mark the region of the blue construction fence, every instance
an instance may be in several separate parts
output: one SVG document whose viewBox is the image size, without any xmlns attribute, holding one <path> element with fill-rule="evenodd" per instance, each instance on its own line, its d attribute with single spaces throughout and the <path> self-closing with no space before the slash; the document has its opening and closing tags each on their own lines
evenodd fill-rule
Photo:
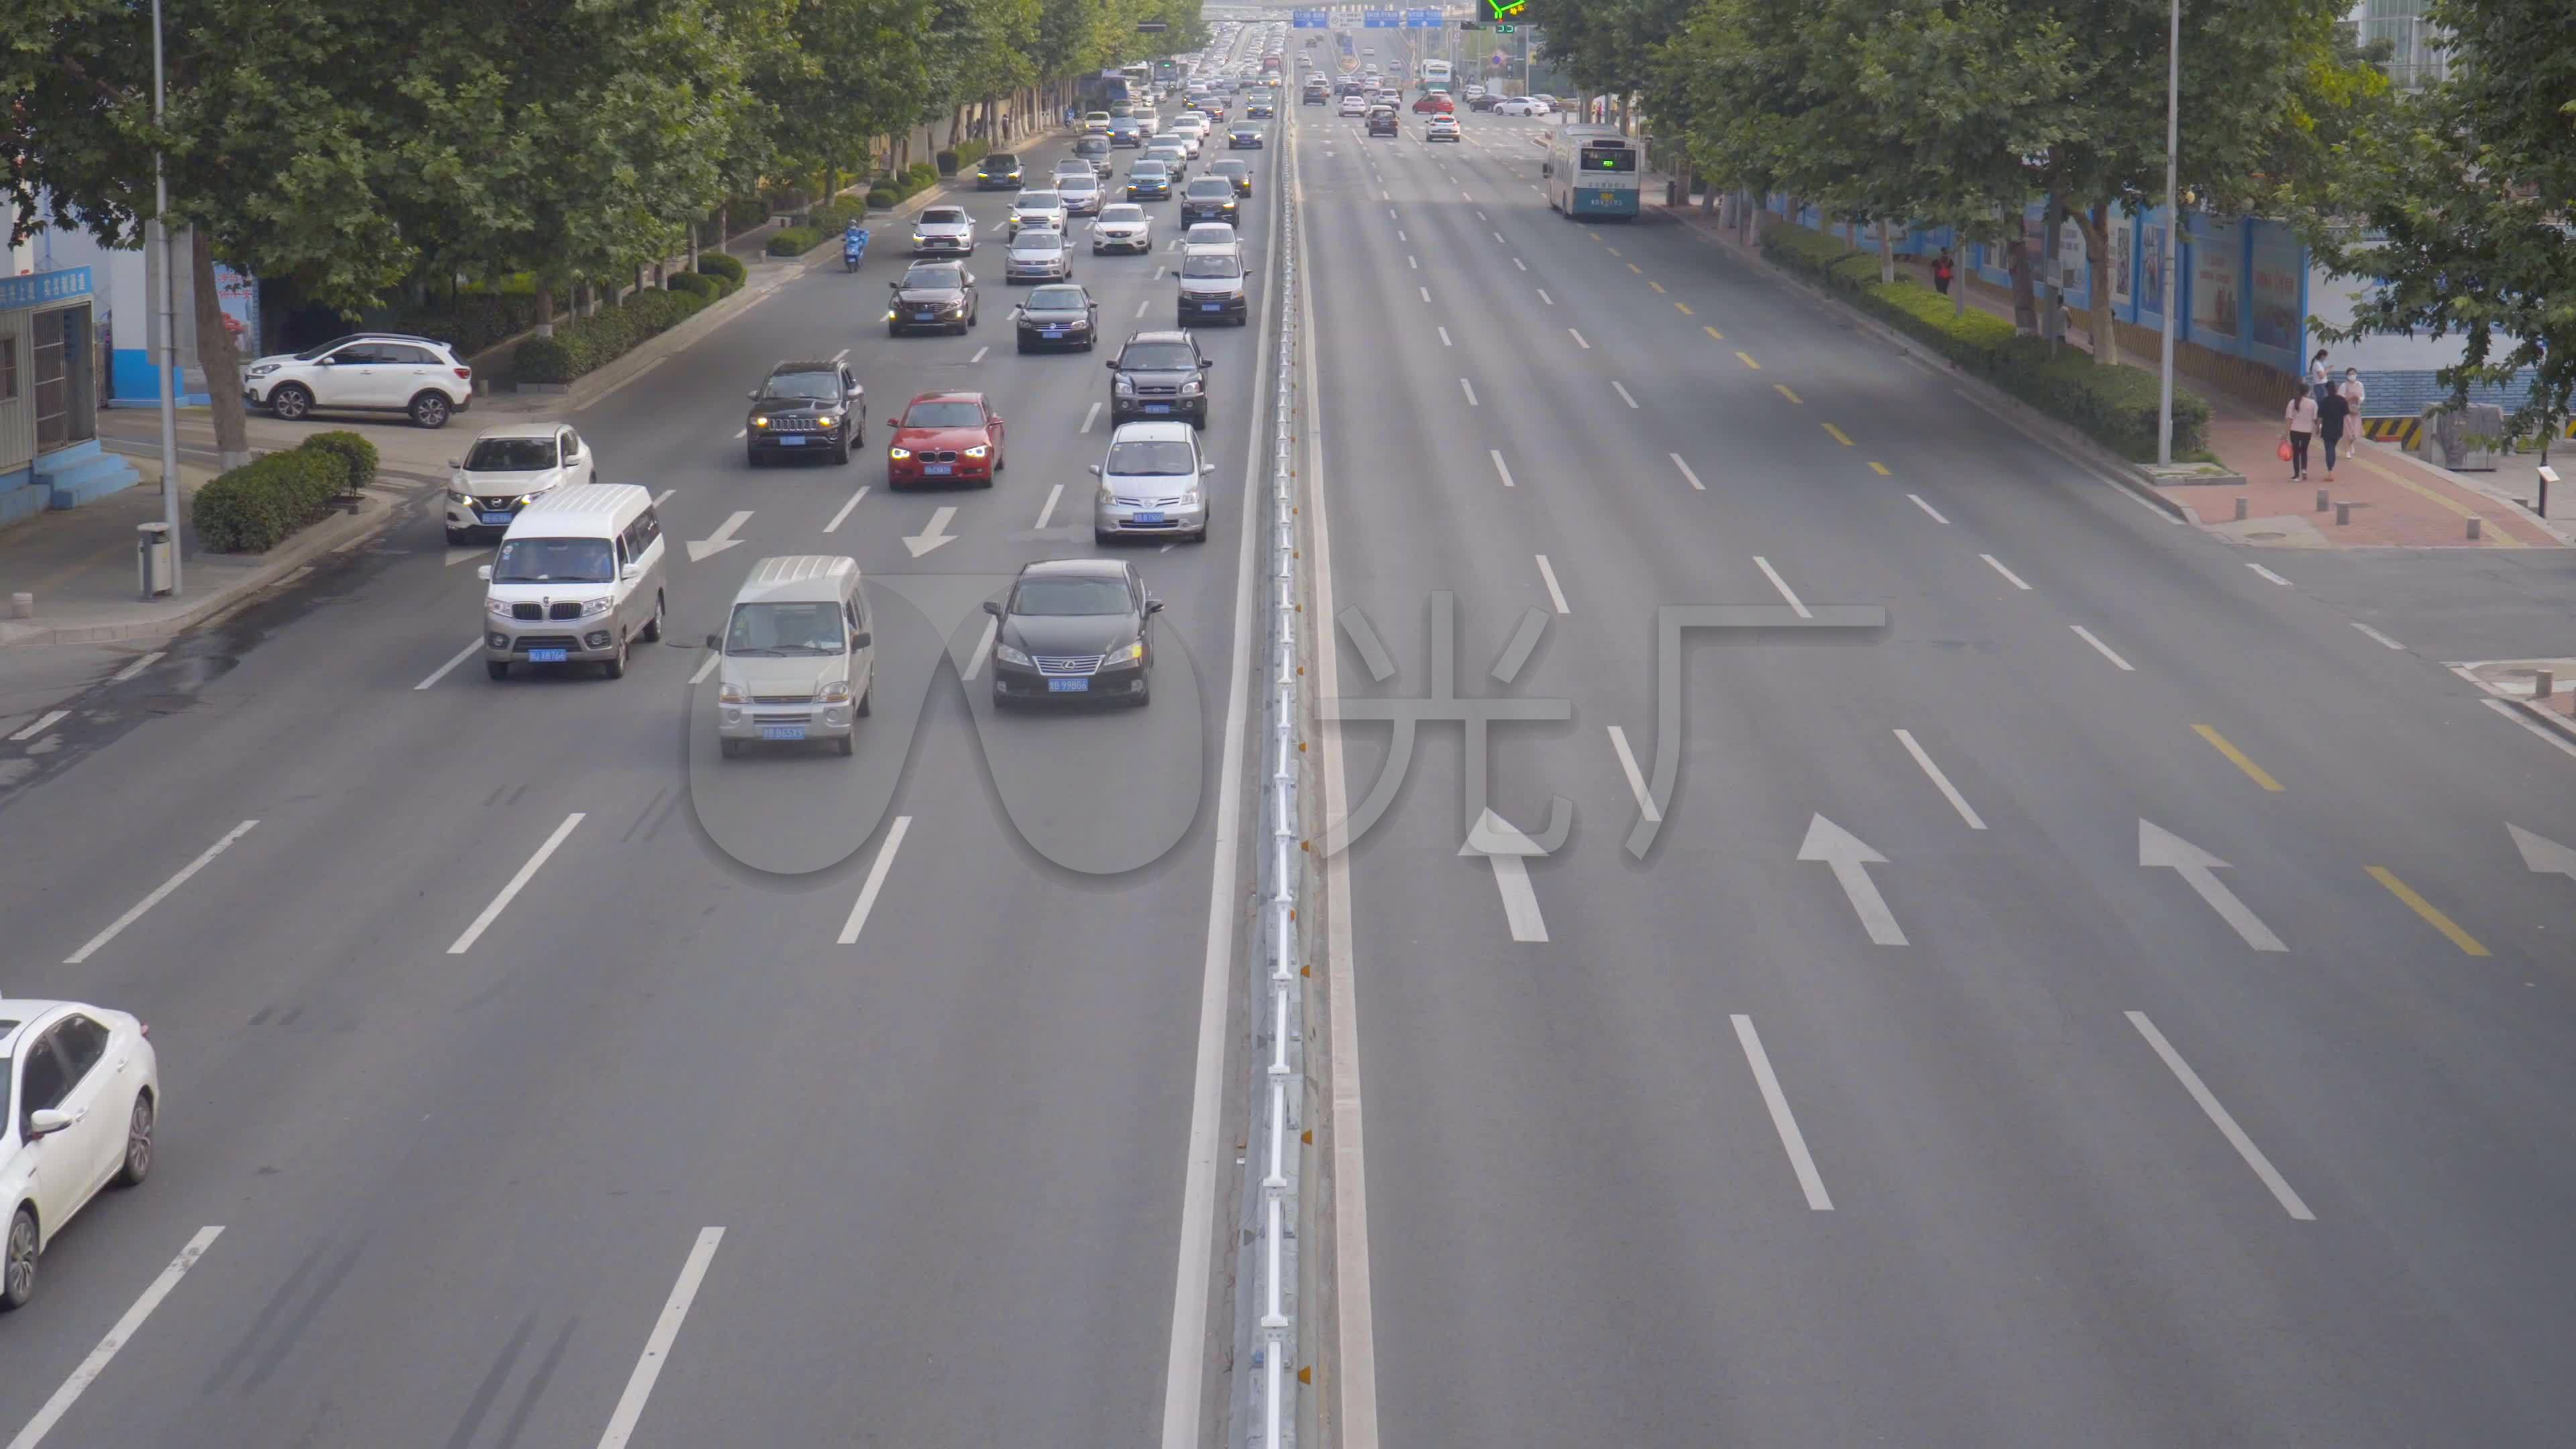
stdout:
<svg viewBox="0 0 2576 1449">
<path fill-rule="evenodd" d="M 2184 214 L 2176 279 L 2179 293 L 2177 339 L 2298 375 L 2311 348 L 2308 331 L 2310 258 L 2304 243 L 2284 225 L 2254 218 L 2220 218 L 2192 212 Z M 2175 244 L 2174 229 L 2162 207 L 2135 213 L 2115 207 L 2107 222 L 2111 255 L 2107 274 L 2115 317 L 2154 331 L 2164 326 L 2164 269 L 2166 248 Z M 2033 202 L 2023 214 L 2023 241 L 2035 262 L 2034 283 L 2058 291 L 2071 311 L 2089 312 L 2093 306 L 2090 269 L 2081 230 L 2068 221 L 2051 247 L 2045 233 L 2045 203 Z M 1987 244 L 1956 245 L 1951 228 L 1909 227 L 1895 239 L 1898 251 L 1926 256 L 1950 249 L 1960 267 L 2001 288 L 2011 286 L 2004 250 Z M 1812 205 L 1801 207 L 1797 223 L 1850 240 L 1852 224 L 1827 219 Z M 1875 223 L 1858 226 L 1861 247 L 1876 247 Z M 1772 213 L 1786 216 L 1786 197 L 1775 194 L 1767 202 Z"/>
</svg>

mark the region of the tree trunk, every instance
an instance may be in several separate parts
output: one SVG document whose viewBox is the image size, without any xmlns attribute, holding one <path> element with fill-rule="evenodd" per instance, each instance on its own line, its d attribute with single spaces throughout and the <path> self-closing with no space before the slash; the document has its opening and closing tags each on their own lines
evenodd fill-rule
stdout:
<svg viewBox="0 0 2576 1449">
<path fill-rule="evenodd" d="M 687 270 L 695 272 L 698 260 L 698 227 L 694 221 L 688 225 L 687 234 L 686 265 Z"/>
<path fill-rule="evenodd" d="M 247 440 L 246 407 L 241 388 L 239 354 L 225 323 L 215 277 L 215 266 L 210 235 L 203 227 L 191 227 L 191 273 L 199 366 L 206 378 L 221 470 L 229 470 L 251 462 Z"/>
<path fill-rule="evenodd" d="M 1966 309 L 1965 297 L 1968 289 L 1971 272 L 1966 251 L 1964 228 L 1954 227 L 1952 231 L 1955 245 L 1951 249 L 1954 255 L 1951 294 L 1955 317 L 1963 316 Z"/>
<path fill-rule="evenodd" d="M 554 334 L 554 317 L 555 295 L 554 289 L 550 283 L 540 281 L 535 291 L 536 320 L 533 330 L 535 336 L 551 338 Z"/>
<path fill-rule="evenodd" d="M 2008 270 L 2011 278 L 2014 321 L 2017 332 L 2025 336 L 2037 333 L 2037 309 L 2032 272 L 2032 261 L 2026 239 L 2017 228 L 2009 233 Z"/>
<path fill-rule="evenodd" d="M 2095 360 L 2102 365 L 2115 366 L 2121 363 L 2115 318 L 2113 314 L 2108 273 L 2109 249 L 2107 244 L 2108 204 L 2098 202 L 2087 212 L 2072 213 L 2085 241 L 2091 286 L 2091 304 L 2088 325 Z"/>
<path fill-rule="evenodd" d="M 1892 284 L 1895 280 L 1895 265 L 1892 244 L 1892 231 L 1890 222 L 1884 216 L 1879 220 L 1880 261 L 1881 283 Z"/>
</svg>

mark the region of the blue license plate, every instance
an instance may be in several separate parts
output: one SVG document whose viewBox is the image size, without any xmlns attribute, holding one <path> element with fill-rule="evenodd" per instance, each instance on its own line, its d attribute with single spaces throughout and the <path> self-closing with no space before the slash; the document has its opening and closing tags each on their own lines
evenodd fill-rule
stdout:
<svg viewBox="0 0 2576 1449">
<path fill-rule="evenodd" d="M 760 726 L 762 739 L 769 741 L 791 742 L 805 740 L 807 736 L 807 727 L 800 724 L 792 725 L 764 725 Z"/>
<path fill-rule="evenodd" d="M 1166 513 L 1159 511 L 1139 511 L 1133 514 L 1133 522 L 1138 525 L 1159 525 L 1166 521 Z"/>
<path fill-rule="evenodd" d="M 916 314 L 915 320 L 926 322 L 935 320 L 935 313 L 928 311 L 921 311 Z"/>
<path fill-rule="evenodd" d="M 558 663 L 567 661 L 569 651 L 562 648 L 534 648 L 528 651 L 529 660 L 534 663 Z"/>
<path fill-rule="evenodd" d="M 925 464 L 924 469 L 925 474 L 935 476 L 944 476 L 954 474 L 954 464 Z"/>
<path fill-rule="evenodd" d="M 1044 340 L 1059 340 L 1066 335 L 1064 329 L 1043 329 L 1041 335 Z"/>
<path fill-rule="evenodd" d="M 1145 405 L 1144 411 L 1148 413 L 1157 414 L 1169 413 L 1172 409 L 1172 405 L 1167 403 L 1151 403 Z"/>
<path fill-rule="evenodd" d="M 793 447 L 803 446 L 808 440 L 800 436 L 782 436 L 775 440 L 782 446 Z"/>
<path fill-rule="evenodd" d="M 1219 303 L 1203 303 L 1202 308 L 1203 312 L 1220 312 L 1223 308 L 1223 304 Z"/>
<path fill-rule="evenodd" d="M 507 512 L 488 512 L 480 515 L 482 523 L 488 526 L 506 527 L 514 520 L 514 514 Z"/>
<path fill-rule="evenodd" d="M 1090 681 L 1086 678 L 1071 678 L 1069 679 L 1052 679 L 1048 680 L 1050 692 L 1066 693 L 1075 692 L 1087 692 Z"/>
</svg>

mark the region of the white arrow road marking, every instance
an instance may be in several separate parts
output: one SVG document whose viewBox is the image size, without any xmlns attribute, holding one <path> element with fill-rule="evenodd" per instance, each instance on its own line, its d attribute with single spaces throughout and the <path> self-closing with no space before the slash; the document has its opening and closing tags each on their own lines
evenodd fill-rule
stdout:
<svg viewBox="0 0 2576 1449">
<path fill-rule="evenodd" d="M 1814 816 L 1796 859 L 1827 862 L 1875 945 L 1906 945 L 1907 939 L 1865 867 L 1869 864 L 1886 863 L 1885 857 L 1819 813 Z"/>
<path fill-rule="evenodd" d="M 2564 875 L 2576 881 L 2576 850 L 2508 822 L 2507 828 L 2512 840 L 2529 870 L 2535 873 Z"/>
<path fill-rule="evenodd" d="M 2256 951 L 2285 952 L 2286 946 L 2213 872 L 2231 867 L 2226 862 L 2143 818 L 2139 822 L 2139 865 L 2149 868 L 2170 868 L 2176 871 L 2214 911 Z"/>
<path fill-rule="evenodd" d="M 693 563 L 736 546 L 744 541 L 732 537 L 752 516 L 751 511 L 736 511 L 707 538 L 687 542 L 687 553 Z"/>
<path fill-rule="evenodd" d="M 202 1227 L 133 1304 L 45 1404 L 9 1442 L 8 1449 L 35 1449 L 103 1372 L 144 1323 L 225 1230 L 220 1224 Z"/>
<path fill-rule="evenodd" d="M 1488 809 L 1481 816 L 1459 852 L 1463 856 L 1483 855 L 1491 866 L 1514 942 L 1548 942 L 1549 938 L 1545 922 L 1526 871 L 1526 858 L 1546 853 L 1535 842 Z"/>
<path fill-rule="evenodd" d="M 2129 1010 L 2125 1014 L 2244 1161 L 2253 1169 L 2286 1212 L 2295 1220 L 2310 1221 L 2315 1217 L 2266 1156 L 2256 1146 L 2200 1078 L 2143 1012 Z"/>
<path fill-rule="evenodd" d="M 922 534 L 903 537 L 903 541 L 913 558 L 918 558 L 955 539 L 946 533 L 947 526 L 958 510 L 952 506 L 944 506 L 935 510 L 929 524 Z"/>
</svg>

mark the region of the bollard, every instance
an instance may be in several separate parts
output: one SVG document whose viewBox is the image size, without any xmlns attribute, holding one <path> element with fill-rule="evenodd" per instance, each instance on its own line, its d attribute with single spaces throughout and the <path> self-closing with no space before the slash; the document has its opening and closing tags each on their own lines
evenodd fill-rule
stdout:
<svg viewBox="0 0 2576 1449">
<path fill-rule="evenodd" d="M 2475 516 L 2471 516 L 2466 519 L 2465 526 L 2465 534 L 2467 539 L 2471 541 L 2481 540 L 2482 534 L 2482 518 Z"/>
<path fill-rule="evenodd" d="M 2240 496 L 2235 500 L 2234 511 L 2234 518 L 2238 521 L 2244 521 L 2248 519 L 2249 513 L 2249 499 Z"/>
<path fill-rule="evenodd" d="M 24 620 L 35 618 L 35 604 L 34 595 L 29 592 L 13 592 L 10 597 L 10 613 L 12 618 Z"/>
<path fill-rule="evenodd" d="M 2343 526 L 2348 524 L 2353 503 L 2346 501 L 2339 501 L 2334 504 L 2335 520 L 2337 526 Z"/>
<path fill-rule="evenodd" d="M 2554 672 L 2549 670 L 2535 671 L 2534 698 L 2540 700 L 2552 698 L 2554 691 Z"/>
<path fill-rule="evenodd" d="M 2329 498 L 2327 490 L 2319 488 L 2315 496 L 2315 511 L 2321 513 L 2327 511 L 2329 507 Z"/>
<path fill-rule="evenodd" d="M 2553 468 L 2544 465 L 2537 469 L 2537 490 L 2534 510 L 2537 516 L 2544 518 L 2548 517 L 2550 487 L 2559 480 Z"/>
</svg>

